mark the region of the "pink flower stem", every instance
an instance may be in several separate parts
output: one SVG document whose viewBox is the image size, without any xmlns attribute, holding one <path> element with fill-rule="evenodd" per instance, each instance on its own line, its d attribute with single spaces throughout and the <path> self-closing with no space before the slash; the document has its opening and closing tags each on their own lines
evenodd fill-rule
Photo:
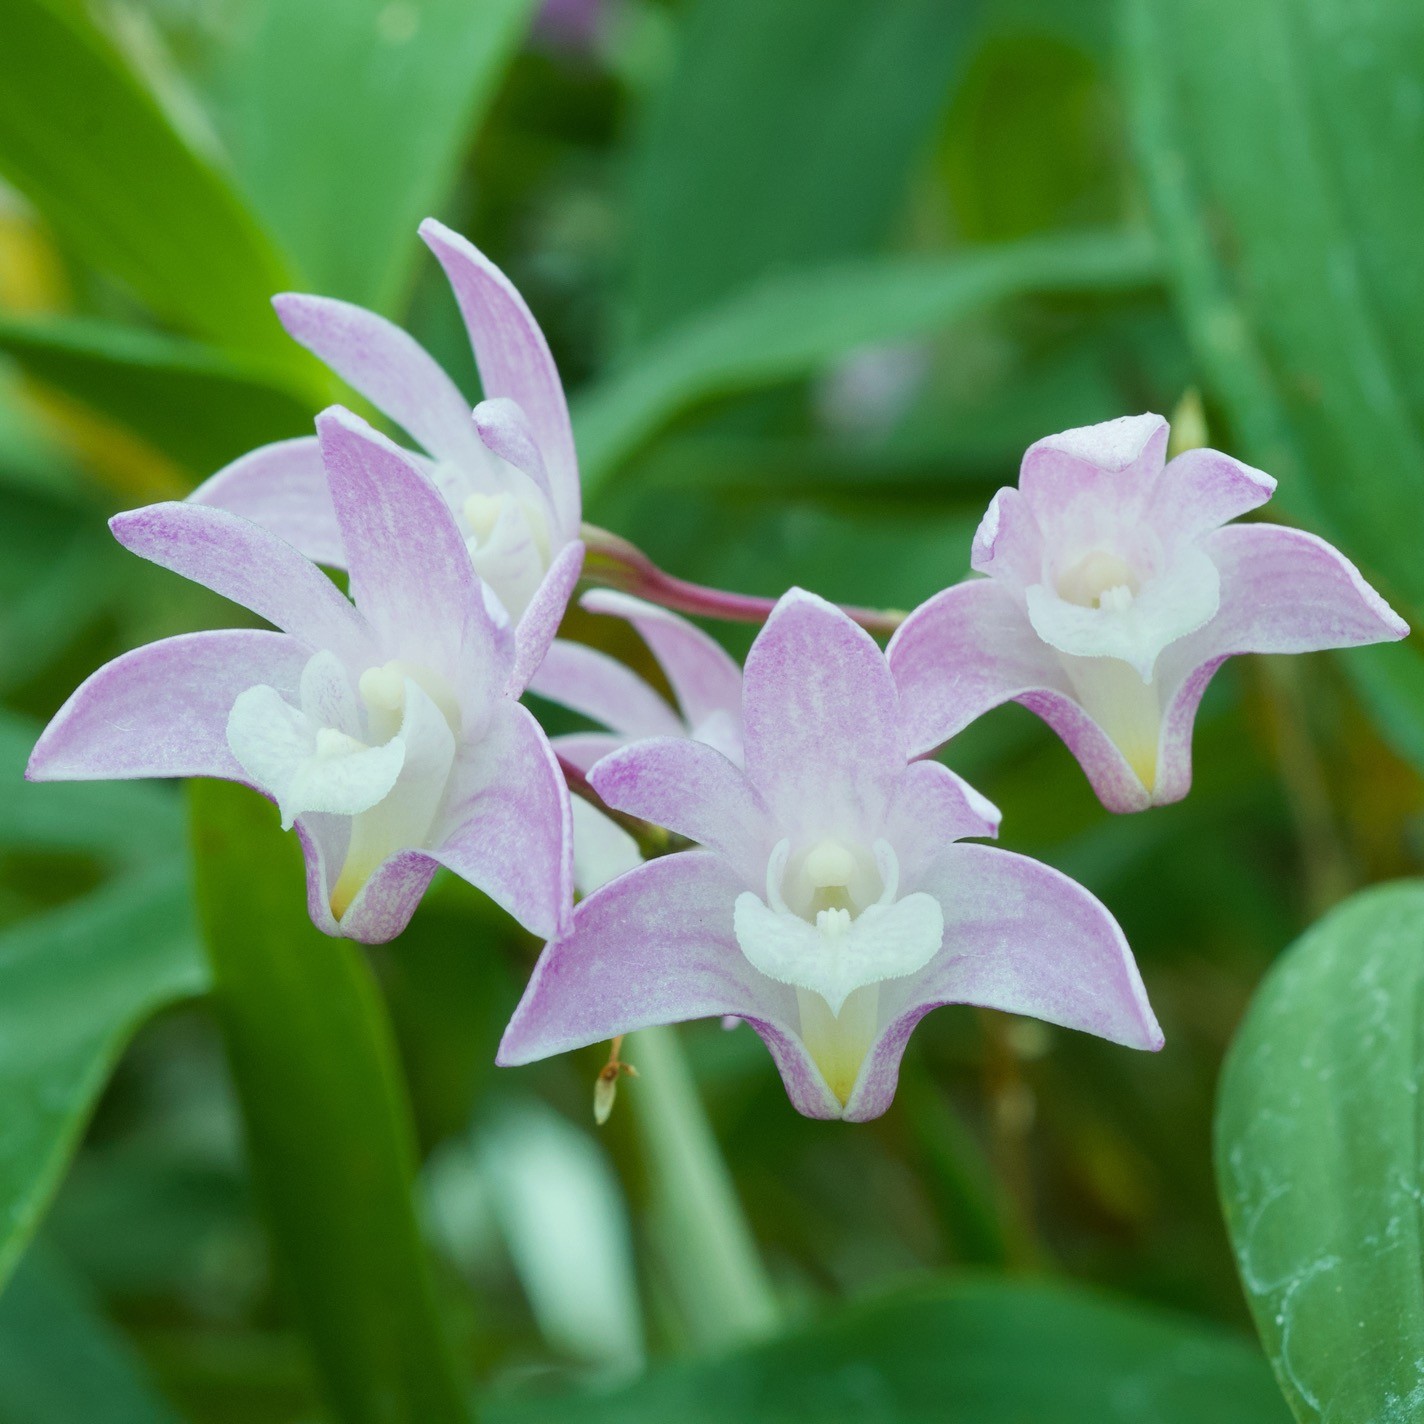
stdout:
<svg viewBox="0 0 1424 1424">
<path fill-rule="evenodd" d="M 587 550 L 583 573 L 591 582 L 629 593 L 676 612 L 735 622 L 765 623 L 777 600 L 726 592 L 677 578 L 660 569 L 640 550 L 621 537 L 591 525 L 584 525 L 581 533 Z M 890 636 L 907 616 L 904 612 L 842 605 L 843 611 L 864 629 L 879 636 Z"/>
</svg>

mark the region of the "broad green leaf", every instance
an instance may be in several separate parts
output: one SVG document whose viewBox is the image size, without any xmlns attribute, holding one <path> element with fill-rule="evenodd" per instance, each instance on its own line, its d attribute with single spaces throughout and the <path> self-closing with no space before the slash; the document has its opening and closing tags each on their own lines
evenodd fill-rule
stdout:
<svg viewBox="0 0 1424 1424">
<path fill-rule="evenodd" d="M 1419 1131 L 1420 1093 L 1424 1075 L 1424 882 L 1410 881 L 1366 890 L 1337 907 L 1288 950 L 1260 987 L 1225 1064 L 1218 1096 L 1216 1138 L 1218 1184 L 1241 1278 L 1265 1347 L 1298 1420 L 1372 1424 L 1419 1419 L 1424 1402 L 1420 1362 L 1424 1357 L 1424 1162 Z"/>
<path fill-rule="evenodd" d="M 0 1134 L 0 1282 L 9 1274 L 32 1235 L 66 1169 L 111 1070 L 136 1028 L 159 1008 L 203 991 L 207 974 L 195 942 L 190 897 L 185 878 L 171 867 L 118 882 L 60 910 L 30 919 L 0 935 L 0 1103 L 4 1103 L 4 1130 Z"/>
<path fill-rule="evenodd" d="M 177 1424 L 177 1415 L 155 1392 L 126 1342 L 102 1318 L 80 1287 L 43 1253 L 30 1252 L 0 1298 L 0 1424 Z"/>
<path fill-rule="evenodd" d="M 1255 0 L 1125 0 L 1127 46 L 1125 81 L 1141 166 L 1182 312 L 1210 387 L 1228 412 L 1247 457 L 1281 478 L 1281 505 L 1308 520 L 1416 609 L 1424 608 L 1424 562 L 1417 557 L 1417 530 L 1424 525 L 1424 265 L 1418 261 L 1418 233 L 1424 229 L 1424 186 L 1403 176 L 1424 171 L 1424 107 L 1418 90 L 1424 66 L 1424 9 L 1411 0 Z"/>
<path fill-rule="evenodd" d="M 787 1424 L 803 1420 L 826 1424 L 1102 1424 L 1282 1424 L 1290 1418 L 1262 1358 L 1249 1345 L 1215 1329 L 1145 1307 L 1062 1287 L 971 1278 L 924 1288 L 857 1306 L 787 1337 L 723 1357 L 664 1367 L 632 1385 L 603 1397 L 549 1401 L 487 1411 L 496 1424 L 573 1421 L 583 1424 L 723 1424 Z"/>
<path fill-rule="evenodd" d="M 269 305 L 270 295 L 293 285 L 289 270 L 224 176 L 185 142 L 108 41 L 72 7 L 31 0 L 6 0 L 0 59 L 0 174 L 27 196 L 60 237 L 95 266 L 123 280 L 160 315 L 187 330 L 235 349 L 269 350 L 296 372 L 308 369 L 294 354 Z"/>
<path fill-rule="evenodd" d="M 978 6 L 937 0 L 777 0 L 699 0 L 681 28 L 678 63 L 647 117 L 633 160 L 629 221 L 634 336 L 641 341 L 770 273 L 862 253 L 880 243 L 906 201 L 910 169 L 925 147 Z"/>
<path fill-rule="evenodd" d="M 1155 246 L 1146 236 L 1128 232 L 1041 239 L 931 258 L 867 259 L 768 279 L 654 342 L 580 402 L 576 413 L 585 490 L 593 495 L 621 461 L 679 411 L 699 401 L 805 375 L 860 346 L 909 338 L 935 331 L 999 301 L 1035 293 L 1128 290 L 1152 284 L 1159 276 Z"/>
<path fill-rule="evenodd" d="M 441 1424 L 466 1418 L 461 1389 L 443 1332 L 414 1206 L 415 1161 L 412 1124 L 385 1008 L 359 945 L 320 934 L 307 917 L 304 877 L 295 837 L 281 834 L 271 806 L 244 787 L 202 780 L 191 785 L 200 915 L 213 973 L 215 1003 L 224 1032 L 247 1132 L 254 1180 L 330 1405 L 339 1419 L 364 1424 Z"/>
<path fill-rule="evenodd" d="M 257 6 L 254 30 L 231 57 L 229 126 L 234 161 L 255 204 L 294 255 L 315 290 L 386 311 L 400 303 L 420 246 L 415 231 L 421 219 L 443 208 L 474 129 L 487 109 L 533 9 L 532 0 L 307 0 L 268 0 Z"/>
<path fill-rule="evenodd" d="M 53 318 L 29 321 L 0 318 L 0 349 L 16 358 L 26 371 L 142 437 L 199 479 L 255 446 L 272 440 L 310 433 L 315 406 L 292 393 L 287 371 L 263 362 L 137 328 L 88 320 Z"/>
</svg>

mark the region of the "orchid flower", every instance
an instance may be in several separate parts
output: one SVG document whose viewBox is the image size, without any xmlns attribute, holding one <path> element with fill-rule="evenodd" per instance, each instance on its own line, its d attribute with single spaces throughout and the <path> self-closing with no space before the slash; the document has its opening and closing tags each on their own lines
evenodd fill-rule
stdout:
<svg viewBox="0 0 1424 1424">
<path fill-rule="evenodd" d="M 546 937 L 565 929 L 572 904 L 571 809 L 557 760 L 532 715 L 520 705 L 515 641 L 500 608 L 489 604 L 450 510 L 432 480 L 405 453 L 349 412 L 334 407 L 316 421 L 329 498 L 350 573 L 354 603 L 292 545 L 244 516 L 192 503 L 162 503 L 117 516 L 110 526 L 124 547 L 252 609 L 278 631 L 238 629 L 182 635 L 136 649 L 97 671 L 73 694 L 40 737 L 26 775 L 39 780 L 209 775 L 251 784 L 278 804 L 283 828 L 295 827 L 306 855 L 309 913 L 323 931 L 373 943 L 390 939 L 404 927 L 438 866 L 444 865 L 485 891 L 532 931 Z"/>
<path fill-rule="evenodd" d="M 926 1012 L 944 1003 L 972 1003 L 1042 1018 L 1151 1050 L 1163 1042 L 1127 944 L 1105 907 L 1068 878 L 1025 857 L 959 839 L 996 834 L 998 812 L 939 762 L 910 760 L 893 680 L 881 649 L 846 614 L 811 594 L 794 589 L 779 602 L 747 658 L 742 704 L 745 768 L 705 742 L 678 736 L 640 741 L 614 752 L 591 769 L 590 780 L 608 805 L 684 834 L 700 847 L 651 860 L 592 893 L 575 911 L 572 930 L 548 944 L 500 1046 L 499 1063 L 521 1064 L 655 1024 L 729 1015 L 747 1020 L 768 1044 L 795 1108 L 811 1117 L 865 1120 L 887 1110 L 908 1036 Z"/>
<path fill-rule="evenodd" d="M 562 384 L 539 326 L 509 279 L 468 241 L 431 218 L 419 230 L 443 266 L 465 321 L 487 398 L 473 410 L 450 378 L 411 336 L 381 316 L 344 301 L 289 293 L 273 301 L 287 331 L 418 442 L 427 455 L 419 459 L 452 508 L 474 567 L 517 625 L 518 664 L 528 672 L 538 664 L 559 622 L 582 566 L 581 500 L 575 448 Z M 242 515 L 284 537 L 317 562 L 339 568 L 348 566 L 341 526 L 329 494 L 317 440 L 309 436 L 257 448 L 216 474 L 189 498 Z"/>
<path fill-rule="evenodd" d="M 1227 657 L 1243 653 L 1296 653 L 1400 639 L 1409 629 L 1344 556 L 1312 534 L 1267 523 L 1227 523 L 1268 501 L 1274 479 L 1215 450 L 1192 449 L 1167 462 L 1168 424 L 1149 413 L 1065 432 L 1036 442 L 1024 457 L 1018 487 L 998 491 L 973 539 L 972 568 L 983 575 L 943 591 L 909 615 L 888 646 L 889 659 L 902 697 L 911 754 L 930 752 L 992 706 L 1015 699 L 1043 718 L 1066 741 L 1106 808 L 1124 813 L 1182 799 L 1190 788 L 1192 723 L 1208 682 Z"/>
<path fill-rule="evenodd" d="M 529 683 L 531 691 L 604 725 L 609 731 L 571 733 L 553 739 L 558 754 L 585 773 L 601 757 L 637 739 L 684 735 L 714 747 L 739 764 L 742 756 L 741 719 L 742 675 L 740 667 L 712 637 L 675 613 L 619 591 L 594 588 L 579 600 L 587 611 L 624 618 L 638 631 L 665 675 L 678 703 L 676 710 L 631 668 L 595 648 L 567 640 L 556 640 Z"/>
</svg>

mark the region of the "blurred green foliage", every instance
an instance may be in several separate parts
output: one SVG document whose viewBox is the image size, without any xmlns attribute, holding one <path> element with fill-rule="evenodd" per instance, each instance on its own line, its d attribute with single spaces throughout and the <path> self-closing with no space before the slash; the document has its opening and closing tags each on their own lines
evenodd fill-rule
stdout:
<svg viewBox="0 0 1424 1424">
<path fill-rule="evenodd" d="M 1424 860 L 1424 665 L 1414 648 L 1226 669 L 1203 706 L 1191 798 L 1128 820 L 1103 813 L 1061 744 L 1014 706 L 969 729 L 946 756 L 1005 811 L 1004 841 L 1078 876 L 1121 918 L 1169 1041 L 1153 1059 L 1059 1031 L 946 1009 L 918 1030 L 894 1111 L 858 1129 L 796 1118 L 758 1040 L 703 1024 L 681 1036 L 792 1334 L 712 1361 L 698 1357 L 651 1220 L 660 1185 L 625 1108 L 594 1138 L 594 1052 L 505 1073 L 490 1060 L 538 946 L 467 887 L 440 882 L 402 941 L 336 967 L 367 1037 L 298 1043 L 300 996 L 265 1023 L 254 1001 L 234 1082 L 195 941 L 180 800 L 169 787 L 20 786 L 25 749 L 74 684 L 106 658 L 158 635 L 237 620 L 233 608 L 118 553 L 102 527 L 112 511 L 181 492 L 251 445 L 297 432 L 338 389 L 280 333 L 266 298 L 294 284 L 371 304 L 408 324 L 473 398 L 478 386 L 453 303 L 413 231 L 427 210 L 468 234 L 512 275 L 544 325 L 573 397 L 593 519 L 680 575 L 767 595 L 799 582 L 840 601 L 908 608 L 965 573 L 974 524 L 1040 434 L 1202 395 L 1212 442 L 1280 476 L 1280 512 L 1335 540 L 1413 621 L 1423 609 L 1424 268 L 1417 259 L 1424 136 L 1424 17 L 1414 0 L 1082 0 L 889 1 L 603 0 L 591 38 L 578 44 L 521 0 L 0 0 L 0 750 L 7 778 L 0 802 L 0 1260 L 10 1265 L 42 1229 L 0 1305 L 0 1424 L 82 1418 L 236 1424 L 321 1418 L 319 1379 L 350 1371 L 342 1418 L 399 1418 L 411 1360 L 440 1347 L 418 1322 L 439 1311 L 460 1371 L 492 1418 L 685 1418 L 1215 1421 L 1284 1418 L 1250 1329 L 1210 1167 L 1214 1086 L 1228 1041 L 1270 961 L 1331 901 Z M 1281 1037 L 1350 1032 L 1348 981 L 1278 974 L 1229 1073 L 1221 1141 L 1280 1156 L 1336 1151 L 1360 1109 L 1320 1093 L 1266 1141 L 1251 1126 L 1296 1085 L 1242 1070 Z M 311 1361 L 300 1327 L 366 1221 L 385 1292 L 347 1260 L 354 1338 L 388 1311 L 393 1351 Z M 368 1113 L 372 1141 L 413 1136 L 423 1204 L 340 1176 Z M 208 854 L 204 893 L 227 909 L 229 967 L 259 968 L 264 905 Z M 1393 1169 L 1419 1180 L 1405 1088 L 1367 1104 Z M 1248 1163 L 1225 1191 L 1234 1230 L 1273 1180 Z M 592 1405 L 569 1391 L 617 1384 L 642 1349 L 670 1360 Z M 525 1244 L 558 1228 L 579 1243 L 537 1274 Z M 326 1105 L 295 1093 L 302 1053 L 324 1055 Z M 1361 1232 L 1383 1225 L 1328 1196 L 1313 1219 Z M 560 1163 L 547 1192 L 516 1190 L 508 1173 Z M 1413 982 L 1399 963 L 1398 1042 L 1412 1030 Z M 1390 1265 L 1418 1293 L 1417 1232 Z M 278 1259 L 259 1225 L 281 1195 Z M 578 637 L 610 640 L 605 620 L 574 618 Z M 307 991 L 334 965 L 312 956 Z"/>
</svg>

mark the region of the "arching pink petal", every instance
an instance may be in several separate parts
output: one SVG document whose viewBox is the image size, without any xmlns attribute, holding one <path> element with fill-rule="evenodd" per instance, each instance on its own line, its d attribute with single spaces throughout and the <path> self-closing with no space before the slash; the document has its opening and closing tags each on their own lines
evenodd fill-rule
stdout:
<svg viewBox="0 0 1424 1424">
<path fill-rule="evenodd" d="M 551 743 L 560 759 L 568 763 L 585 776 L 602 759 L 626 744 L 626 739 L 615 734 L 595 732 L 581 732 L 561 735 L 551 739 Z"/>
<path fill-rule="evenodd" d="M 92 674 L 68 699 L 41 735 L 25 773 L 30 780 L 80 780 L 199 776 L 247 781 L 228 748 L 226 726 L 235 699 L 250 687 L 267 684 L 295 699 L 310 648 L 285 634 L 258 630 L 220 630 L 178 636 L 141 647 L 112 661 Z"/>
<path fill-rule="evenodd" d="M 949 844 L 962 837 L 997 837 L 1001 817 L 997 808 L 949 768 L 935 761 L 919 761 L 908 764 L 895 786 L 882 834 L 898 855 L 902 894 L 916 889 L 916 877 Z"/>
<path fill-rule="evenodd" d="M 945 1004 L 974 1004 L 1032 1017 L 1087 1032 L 1130 1047 L 1157 1050 L 1164 1042 L 1128 945 L 1108 910 L 1081 886 L 1039 862 L 992 847 L 959 844 L 949 848 L 921 886 L 938 899 L 945 915 L 944 948 L 925 970 L 902 981 L 888 981 L 880 987 L 886 1026 L 868 1056 L 846 1106 L 845 1117 L 856 1122 L 881 1115 L 893 1099 L 901 1057 L 913 1029 L 926 1012 Z"/>
<path fill-rule="evenodd" d="M 592 647 L 567 640 L 555 640 L 528 685 L 530 692 L 577 712 L 626 737 L 677 737 L 685 734 L 685 727 L 663 697 L 625 664 Z"/>
<path fill-rule="evenodd" d="M 532 932 L 546 939 L 567 929 L 573 904 L 573 829 L 567 788 L 551 747 L 530 712 L 509 701 L 500 708 L 488 732 L 480 741 L 461 747 L 441 823 L 432 852 L 433 858 L 486 893 Z"/>
<path fill-rule="evenodd" d="M 344 567 L 344 552 L 317 439 L 309 436 L 266 445 L 246 454 L 217 472 L 190 494 L 186 502 L 220 508 L 257 523 L 288 542 L 313 561 L 333 567 Z"/>
<path fill-rule="evenodd" d="M 546 501 L 553 505 L 553 496 L 544 457 L 539 447 L 536 436 L 522 408 L 509 397 L 499 397 L 481 401 L 474 409 L 473 418 L 477 434 L 489 451 L 522 473 Z"/>
<path fill-rule="evenodd" d="M 546 659 L 582 570 L 585 548 L 581 541 L 576 540 L 563 548 L 554 560 L 516 626 L 514 663 L 510 673 L 509 690 L 511 696 L 520 696 Z"/>
<path fill-rule="evenodd" d="M 1169 462 L 1158 480 L 1151 504 L 1151 519 L 1160 532 L 1182 539 L 1194 539 L 1268 502 L 1276 487 L 1276 481 L 1270 476 L 1220 452 L 1204 448 L 1186 451 Z"/>
<path fill-rule="evenodd" d="M 713 849 L 726 858 L 744 876 L 740 889 L 753 889 L 764 895 L 766 870 L 771 849 L 782 834 L 746 774 L 721 753 L 704 744 L 683 738 L 652 738 L 621 748 L 595 766 L 589 776 L 590 783 L 609 806 L 657 824 Z"/>
<path fill-rule="evenodd" d="M 1028 449 L 1021 464 L 1019 488 L 1042 528 L 1067 535 L 1075 528 L 1080 512 L 1101 514 L 1104 506 L 1110 506 L 1125 523 L 1134 522 L 1150 500 L 1165 461 L 1169 432 L 1168 422 L 1157 414 L 1117 418 L 1091 426 L 1068 430 L 1039 440 Z"/>
<path fill-rule="evenodd" d="M 431 455 L 460 465 L 488 461 L 471 425 L 471 405 L 435 360 L 404 330 L 373 312 L 340 300 L 300 294 L 285 294 L 274 298 L 274 306 L 286 330 L 388 417 L 405 429 Z"/>
<path fill-rule="evenodd" d="M 334 406 L 316 419 L 356 598 L 389 653 L 451 677 L 459 672 L 464 681 L 455 691 L 465 709 L 478 719 L 503 692 L 512 666 L 513 650 L 510 632 L 496 627 L 452 512 L 430 478 L 400 449 L 351 412 Z"/>
<path fill-rule="evenodd" d="M 327 648 L 345 659 L 358 659 L 371 637 L 365 621 L 325 574 L 285 540 L 249 520 L 220 509 L 178 502 L 163 502 L 115 516 L 109 523 L 114 535 L 130 551 L 205 586 L 248 609 L 316 649 Z"/>
<path fill-rule="evenodd" d="M 744 674 L 743 729 L 747 774 L 786 831 L 818 836 L 855 834 L 863 825 L 879 823 L 906 758 L 895 686 L 880 648 L 845 613 L 813 594 L 794 588 L 780 600 L 749 652 Z"/>
<path fill-rule="evenodd" d="M 572 431 L 562 385 L 543 334 L 525 302 L 508 278 L 466 239 L 432 218 L 421 223 L 420 234 L 442 265 L 456 295 L 476 357 L 486 398 L 509 397 L 523 409 L 544 459 L 562 534 L 569 537 L 578 529 L 581 507 L 578 471 Z"/>
<path fill-rule="evenodd" d="M 1043 536 L 1033 512 L 1023 494 L 1017 488 L 1005 487 L 996 492 L 974 536 L 971 553 L 971 568 L 977 572 L 990 575 L 1005 586 L 1020 591 L 1039 582 L 1042 578 Z"/>
<path fill-rule="evenodd" d="M 603 887 L 577 906 L 571 931 L 546 947 L 502 1040 L 496 1062 L 506 1066 L 527 1063 L 647 1027 L 730 1014 L 789 1027 L 796 1022 L 795 991 L 759 975 L 738 948 L 732 930 L 733 903 L 743 886 L 722 859 L 708 852 L 692 851 L 650 861 Z"/>
<path fill-rule="evenodd" d="M 590 612 L 615 616 L 630 622 L 650 648 L 671 684 L 687 723 L 693 728 L 720 711 L 741 721 L 742 671 L 734 659 L 711 637 L 696 625 L 672 612 L 625 593 L 609 589 L 593 589 L 582 597 L 581 605 Z"/>
</svg>

